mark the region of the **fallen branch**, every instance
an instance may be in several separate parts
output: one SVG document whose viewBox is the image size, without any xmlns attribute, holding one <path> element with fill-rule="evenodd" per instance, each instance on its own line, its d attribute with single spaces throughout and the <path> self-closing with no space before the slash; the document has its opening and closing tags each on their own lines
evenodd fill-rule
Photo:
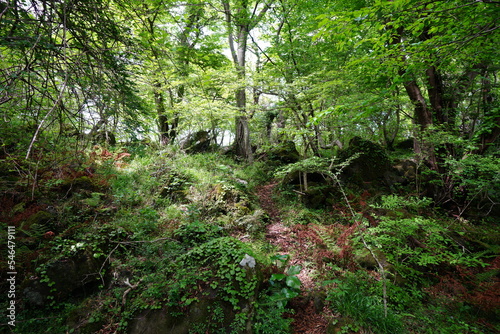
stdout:
<svg viewBox="0 0 500 334">
<path fill-rule="evenodd" d="M 105 284 L 104 276 L 102 274 L 103 269 L 107 261 L 109 261 L 111 256 L 115 250 L 119 247 L 119 244 L 115 246 L 107 256 L 105 260 L 104 260 L 98 273 L 104 286 Z"/>
<path fill-rule="evenodd" d="M 122 282 L 129 287 L 124 293 L 122 297 L 122 308 L 125 306 L 126 302 L 126 296 L 127 296 L 129 292 L 138 287 L 141 282 L 142 282 L 143 278 L 140 279 L 137 283 L 133 285 L 129 282 L 129 278 L 127 278 Z"/>
</svg>

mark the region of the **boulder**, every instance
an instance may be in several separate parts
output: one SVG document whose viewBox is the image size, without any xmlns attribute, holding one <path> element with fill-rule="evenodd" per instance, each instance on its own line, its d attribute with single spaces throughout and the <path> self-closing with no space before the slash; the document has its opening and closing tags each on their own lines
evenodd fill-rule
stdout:
<svg viewBox="0 0 500 334">
<path fill-rule="evenodd" d="M 228 303 L 224 303 L 207 300 L 202 300 L 192 304 L 188 308 L 182 312 L 177 308 L 164 306 L 160 309 L 149 310 L 145 310 L 136 315 L 130 322 L 127 333 L 130 334 L 141 334 L 145 333 L 152 334 L 162 334 L 166 333 L 173 334 L 185 334 L 197 332 L 200 333 L 208 333 L 214 330 L 227 328 L 228 333 L 235 316 L 232 306 Z M 217 316 L 214 316 L 214 309 L 217 309 Z"/>
<path fill-rule="evenodd" d="M 379 271 L 379 266 L 377 260 L 382 264 L 386 273 L 386 277 L 391 280 L 395 284 L 401 286 L 406 285 L 406 280 L 401 276 L 392 264 L 388 262 L 385 254 L 378 249 L 372 249 L 373 254 L 365 248 L 354 254 L 356 262 L 363 268 L 370 270 L 374 270 Z M 376 260 L 373 255 L 374 255 L 378 258 Z"/>
<path fill-rule="evenodd" d="M 142 310 L 136 313 L 129 322 L 127 333 L 132 334 L 146 333 L 150 334 L 161 333 L 183 334 L 192 333 L 211 333 L 242 332 L 240 327 L 251 328 L 251 316 L 248 317 L 246 323 L 241 323 L 242 315 L 245 317 L 252 314 L 253 307 L 263 281 L 263 274 L 261 266 L 254 257 L 248 254 L 245 244 L 235 238 L 223 237 L 210 240 L 205 243 L 195 246 L 187 253 L 178 258 L 177 262 L 183 272 L 177 279 L 181 279 L 192 272 L 194 276 L 200 273 L 195 283 L 186 284 L 181 294 L 190 296 L 190 303 L 182 302 L 177 306 L 172 306 L 171 300 L 159 305 L 157 309 Z M 236 318 L 241 321 L 235 322 Z"/>
<path fill-rule="evenodd" d="M 399 142 L 395 145 L 394 144 L 395 149 L 404 150 L 413 150 L 414 148 L 414 140 L 413 138 L 409 138 Z"/>
<path fill-rule="evenodd" d="M 277 161 L 281 163 L 294 163 L 300 161 L 300 155 L 296 148 L 294 141 L 285 141 L 275 145 L 266 152 L 269 160 Z"/>
<path fill-rule="evenodd" d="M 300 199 L 308 208 L 317 209 L 331 206 L 333 202 L 333 197 L 338 196 L 338 190 L 337 186 L 329 175 L 321 172 L 321 167 L 317 167 L 317 171 L 306 172 L 298 170 L 294 170 L 290 172 L 283 177 L 282 184 L 285 185 L 291 186 L 298 195 Z M 327 165 L 323 168 L 327 173 Z"/>
<path fill-rule="evenodd" d="M 71 296 L 80 295 L 87 295 L 93 293 L 102 282 L 102 278 L 101 273 L 105 272 L 106 268 L 102 268 L 105 260 L 103 256 L 95 257 L 93 252 L 88 248 L 76 249 L 74 255 L 68 257 L 64 257 L 46 265 L 45 269 L 41 276 L 29 279 L 23 283 L 22 292 L 24 299 L 28 305 L 37 307 L 44 306 L 49 299 L 57 301 L 62 301 Z"/>
<path fill-rule="evenodd" d="M 417 174 L 417 165 L 414 161 L 410 160 L 401 160 L 394 165 L 393 168 L 397 173 L 397 175 L 403 179 L 405 184 L 413 181 L 415 181 Z"/>
<path fill-rule="evenodd" d="M 56 215 L 54 215 L 54 214 L 44 210 L 40 210 L 27 218 L 26 221 L 21 224 L 21 230 L 29 230 L 32 226 L 41 225 L 45 225 L 51 222 L 56 219 Z"/>
<path fill-rule="evenodd" d="M 186 139 L 182 141 L 180 146 L 182 150 L 186 151 L 188 153 L 199 153 L 206 152 L 210 150 L 213 138 L 209 131 L 201 130 L 188 135 Z"/>
<path fill-rule="evenodd" d="M 76 334 L 91 334 L 100 333 L 104 326 L 106 326 L 104 318 L 97 319 L 88 316 L 91 314 L 95 314 L 100 312 L 105 313 L 108 311 L 102 303 L 102 301 L 97 298 L 89 297 L 83 301 L 80 305 L 70 311 L 66 319 L 66 324 L 69 328 L 69 333 Z"/>
<path fill-rule="evenodd" d="M 351 160 L 347 167 L 345 167 L 342 174 L 342 178 L 349 183 L 355 184 L 364 188 L 369 187 L 387 186 L 385 179 L 386 173 L 392 169 L 389 158 L 385 151 L 380 145 L 358 137 L 354 137 L 350 142 L 348 148 L 339 152 L 338 156 L 342 162 L 358 154 L 360 155 L 356 158 Z"/>
</svg>

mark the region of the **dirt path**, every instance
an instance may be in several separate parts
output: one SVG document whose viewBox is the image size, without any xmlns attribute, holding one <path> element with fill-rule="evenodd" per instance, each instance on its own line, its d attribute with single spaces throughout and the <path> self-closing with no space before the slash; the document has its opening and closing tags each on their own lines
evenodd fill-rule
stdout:
<svg viewBox="0 0 500 334">
<path fill-rule="evenodd" d="M 273 198 L 273 193 L 276 183 L 271 183 L 257 188 L 256 191 L 261 207 L 266 211 L 270 218 L 270 222 L 267 227 L 266 237 L 270 243 L 277 247 L 280 254 L 289 254 L 291 257 L 290 265 L 301 265 L 302 269 L 301 273 L 297 275 L 302 284 L 302 293 L 300 297 L 296 298 L 290 302 L 290 306 L 295 310 L 295 314 L 289 315 L 295 320 L 292 324 L 293 333 L 312 334 L 320 334 L 325 333 L 328 323 L 324 316 L 316 311 L 313 298 L 311 298 L 311 292 L 317 288 L 315 283 L 311 276 L 312 268 L 305 264 L 311 262 L 309 257 L 314 250 L 311 247 L 311 238 L 317 238 L 317 235 L 303 227 L 289 227 L 283 224 L 281 213 Z"/>
</svg>

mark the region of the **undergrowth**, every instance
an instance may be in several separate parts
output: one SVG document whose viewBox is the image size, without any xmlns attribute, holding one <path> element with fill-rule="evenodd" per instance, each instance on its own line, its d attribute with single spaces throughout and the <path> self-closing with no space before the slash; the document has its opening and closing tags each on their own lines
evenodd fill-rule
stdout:
<svg viewBox="0 0 500 334">
<path fill-rule="evenodd" d="M 250 328 L 256 333 L 289 333 L 293 325 L 289 302 L 303 293 L 298 275 L 304 268 L 294 265 L 266 240 L 266 226 L 270 218 L 258 204 L 254 192 L 257 186 L 280 179 L 272 200 L 281 212 L 281 219 L 307 253 L 291 256 L 309 256 L 305 263 L 327 297 L 326 305 L 335 315 L 341 331 L 384 333 L 493 333 L 498 330 L 498 273 L 500 269 L 498 228 L 485 222 L 449 217 L 430 199 L 414 195 L 413 190 L 391 194 L 352 187 L 337 178 L 345 164 L 335 165 L 328 159 L 312 159 L 283 167 L 275 174 L 276 165 L 260 162 L 245 166 L 215 153 L 188 155 L 173 150 L 157 151 L 137 150 L 141 153 L 129 158 L 120 147 L 114 151 L 100 148 L 72 158 L 61 153 L 61 164 L 54 166 L 47 163 L 26 167 L 26 172 L 20 174 L 17 187 L 27 191 L 27 199 L 48 195 L 51 205 L 5 198 L 11 214 L 8 219 L 19 228 L 18 246 L 22 288 L 42 293 L 43 298 L 30 297 L 24 301 L 18 317 L 17 333 L 45 332 L 104 333 L 128 331 L 145 312 L 163 312 L 182 323 L 197 308 L 212 315 L 192 323 L 189 332 L 221 332 L 242 333 Z M 81 274 L 94 279 L 94 284 L 79 284 L 75 289 L 60 286 L 50 268 L 79 262 L 92 264 L 92 271 Z M 6 163 L 12 168 L 22 162 L 12 159 Z M 293 184 L 296 171 L 301 174 L 300 184 Z M 42 177 L 34 184 L 34 172 Z"/>
</svg>

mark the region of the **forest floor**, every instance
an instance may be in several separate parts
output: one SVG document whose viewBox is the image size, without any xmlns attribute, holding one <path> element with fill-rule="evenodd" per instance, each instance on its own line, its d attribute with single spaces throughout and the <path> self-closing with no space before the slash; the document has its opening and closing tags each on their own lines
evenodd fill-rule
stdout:
<svg viewBox="0 0 500 334">
<path fill-rule="evenodd" d="M 270 221 L 266 229 L 266 239 L 277 248 L 279 253 L 283 255 L 287 254 L 291 256 L 290 265 L 299 265 L 303 268 L 297 276 L 302 284 L 302 295 L 291 301 L 290 305 L 295 312 L 289 316 L 294 319 L 292 326 L 293 333 L 312 334 L 318 334 L 325 333 L 329 322 L 324 313 L 319 311 L 315 305 L 310 293 L 318 288 L 312 276 L 311 259 L 308 255 L 311 251 L 314 252 L 315 244 L 311 242 L 311 236 L 315 236 L 316 232 L 306 226 L 297 229 L 295 225 L 292 229 L 282 222 L 282 214 L 279 209 L 279 206 L 273 198 L 273 192 L 278 183 L 271 183 L 257 187 L 256 191 L 261 207 L 265 210 L 269 217 Z"/>
<path fill-rule="evenodd" d="M 264 314 L 256 314 L 256 328 L 274 331 L 308 334 L 367 332 L 384 333 L 500 333 L 498 324 L 500 255 L 499 251 L 500 229 L 493 219 L 483 222 L 451 219 L 442 211 L 405 189 L 395 195 L 376 189 L 349 188 L 342 195 L 333 191 L 325 202 L 313 203 L 313 199 L 297 195 L 292 185 L 268 179 L 273 175 L 249 168 L 227 176 L 233 161 L 221 162 L 219 155 L 182 156 L 176 159 L 164 155 L 153 163 L 150 156 L 131 161 L 127 170 L 114 169 L 114 161 L 103 160 L 102 171 L 90 173 L 77 163 L 45 168 L 37 188 L 24 180 L 10 190 L 0 175 L 0 184 L 7 193 L 0 195 L 0 220 L 17 228 L 17 279 L 31 289 L 21 288 L 19 296 L 30 296 L 28 301 L 19 299 L 20 309 L 16 333 L 108 333 L 110 328 L 123 333 L 134 326 L 127 323 L 141 318 L 141 310 L 198 295 L 202 288 L 198 283 L 210 275 L 209 264 L 203 263 L 207 276 L 199 276 L 200 262 L 188 253 L 196 246 L 199 252 L 212 251 L 201 236 L 211 241 L 220 237 L 221 245 L 212 254 L 221 254 L 224 246 L 236 247 L 235 239 L 250 243 L 249 249 L 262 259 L 262 294 L 256 304 Z M 357 238 L 363 233 L 373 243 L 380 242 L 402 270 L 413 270 L 408 282 L 392 273 L 394 279 L 383 281 L 375 262 Z M 300 293 L 295 299 L 284 293 L 280 284 L 275 285 L 273 275 L 282 273 L 300 279 Z M 109 258 L 110 287 L 83 283 L 87 276 L 95 275 L 95 268 L 101 269 Z M 212 332 L 221 322 L 212 319 L 194 324 L 191 332 Z M 389 317 L 382 313 L 382 282 L 389 287 Z M 41 284 L 45 281 L 56 285 L 57 303 L 48 301 L 54 297 Z M 256 182 L 246 188 L 233 183 L 240 177 Z M 223 268 L 232 262 L 218 260 L 214 257 L 213 266 Z M 181 314 L 188 319 L 190 308 L 186 302 Z M 299 290 L 285 281 L 295 296 Z M 222 227 L 227 228 L 229 237 L 220 232 Z M 5 270 L 8 261 L 1 260 L 0 264 Z M 122 246 L 111 249 L 114 242 Z M 80 270 L 88 262 L 87 271 Z M 154 318 L 145 322 L 155 324 Z M 75 282 L 83 282 L 77 289 Z M 109 151 L 100 154 L 106 158 Z M 318 202 L 326 199 L 314 197 Z"/>
</svg>

